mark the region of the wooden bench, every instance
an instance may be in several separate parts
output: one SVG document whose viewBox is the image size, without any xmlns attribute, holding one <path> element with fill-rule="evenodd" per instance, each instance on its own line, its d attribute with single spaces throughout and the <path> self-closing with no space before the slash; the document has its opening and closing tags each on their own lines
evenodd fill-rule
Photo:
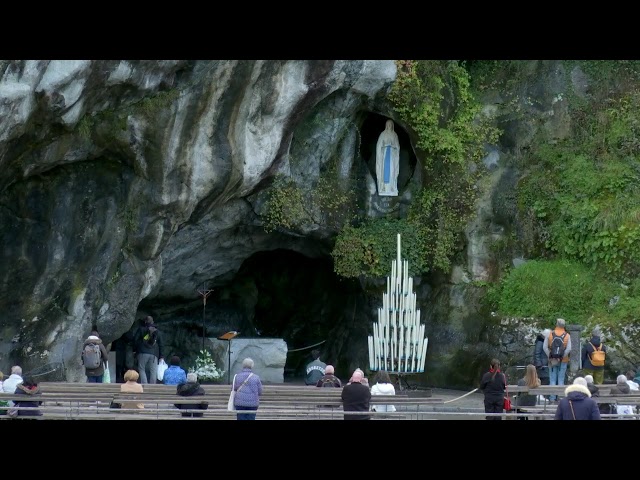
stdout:
<svg viewBox="0 0 640 480">
<path fill-rule="evenodd" d="M 120 384 L 103 384 L 52 382 L 41 382 L 39 400 L 43 402 L 40 408 L 44 415 L 39 418 L 50 419 L 172 419 L 187 418 L 180 414 L 191 410 L 178 410 L 176 404 L 192 405 L 204 402 L 208 403 L 208 410 L 192 410 L 203 414 L 202 419 L 236 419 L 235 412 L 229 412 L 226 408 L 230 389 L 229 385 L 204 385 L 205 396 L 185 397 L 177 395 L 175 386 L 145 384 L 143 393 L 120 393 Z M 334 389 L 300 386 L 264 385 L 257 417 L 262 419 L 345 418 L 340 397 L 342 389 Z M 418 411 L 421 405 L 435 405 L 444 403 L 441 399 L 430 397 L 411 397 L 403 393 L 393 396 L 380 395 L 372 397 L 371 404 L 394 404 L 399 412 L 370 412 L 374 419 L 405 418 L 405 411 L 414 407 Z M 138 401 L 145 404 L 145 409 L 119 409 L 109 408 L 111 402 L 121 403 L 125 401 Z M 0 394 L 0 399 L 11 400 L 16 399 L 25 400 L 24 395 L 16 396 L 12 394 Z"/>
</svg>

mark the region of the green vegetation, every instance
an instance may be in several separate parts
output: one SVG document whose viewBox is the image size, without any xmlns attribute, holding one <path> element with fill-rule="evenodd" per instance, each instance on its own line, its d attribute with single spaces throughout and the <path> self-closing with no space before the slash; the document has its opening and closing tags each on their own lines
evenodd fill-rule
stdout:
<svg viewBox="0 0 640 480">
<path fill-rule="evenodd" d="M 588 326 L 598 324 L 609 327 L 608 337 L 624 344 L 635 334 L 632 330 L 622 333 L 616 325 L 637 323 L 640 310 L 640 135 L 640 63 L 608 61 L 566 62 L 567 73 L 577 66 L 589 76 L 590 90 L 587 96 L 571 91 L 567 92 L 572 122 L 571 138 L 555 143 L 533 142 L 517 191 L 518 218 L 522 229 L 519 240 L 527 257 L 537 259 L 514 269 L 509 269 L 499 283 L 490 287 L 486 300 L 500 315 L 544 318 L 550 320 L 560 316 L 570 321 Z"/>
<path fill-rule="evenodd" d="M 392 260 L 396 258 L 397 250 L 397 233 L 402 235 L 402 257 L 409 261 L 410 276 L 427 269 L 426 256 L 422 254 L 426 248 L 424 234 L 424 230 L 414 228 L 411 223 L 403 219 L 382 219 L 366 221 L 357 227 L 347 225 L 341 232 L 337 239 L 333 252 L 336 273 L 344 277 L 356 277 L 360 275 L 375 277 L 383 277 L 389 274 Z"/>
<path fill-rule="evenodd" d="M 486 282 L 488 304 L 498 315 L 541 318 L 550 322 L 560 316 L 574 323 L 610 325 L 636 322 L 640 311 L 640 109 L 640 61 L 564 61 L 567 90 L 559 93 L 553 101 L 567 102 L 571 119 L 571 136 L 563 141 L 535 139 L 519 157 L 520 175 L 514 198 L 517 228 L 490 248 L 494 257 L 512 258 L 514 250 L 531 260 L 515 269 L 505 261 L 495 271 L 496 283 Z M 413 276 L 436 269 L 447 270 L 459 246 L 460 234 L 472 215 L 481 187 L 483 145 L 497 142 L 497 132 L 483 116 L 472 93 L 495 91 L 501 94 L 500 116 L 511 119 L 527 114 L 528 99 L 520 96 L 527 91 L 521 84 L 544 64 L 521 61 L 398 61 L 398 77 L 388 97 L 404 127 L 411 131 L 424 182 L 415 194 L 406 218 L 354 219 L 339 230 L 333 253 L 336 272 L 343 277 L 384 276 L 395 253 L 396 232 L 403 234 L 403 255 L 409 258 Z M 303 192 L 283 190 L 276 210 L 283 217 L 272 217 L 272 226 L 283 225 L 291 228 L 310 217 L 303 209 Z M 581 83 L 568 77 L 581 70 L 588 79 L 589 89 L 573 91 Z"/>
<path fill-rule="evenodd" d="M 542 318 L 549 322 L 550 327 L 558 316 L 564 318 L 569 322 L 584 324 L 593 314 L 605 314 L 610 299 L 621 290 L 619 286 L 581 263 L 569 260 L 531 260 L 514 269 L 499 283 L 489 287 L 487 298 L 494 303 L 498 312 L 509 316 Z"/>
<path fill-rule="evenodd" d="M 127 124 L 127 117 L 130 115 L 143 115 L 149 120 L 153 120 L 163 108 L 167 108 L 179 97 L 180 93 L 178 89 L 172 89 L 167 91 L 159 92 L 149 97 L 145 97 L 135 103 L 123 105 L 113 109 L 106 109 L 96 113 L 86 115 L 78 122 L 77 131 L 80 136 L 85 139 L 90 139 L 97 128 L 104 128 L 115 134 L 121 131 L 125 131 Z"/>
<path fill-rule="evenodd" d="M 544 247 L 549 254 L 575 260 L 607 273 L 610 278 L 627 283 L 640 274 L 640 163 L 636 155 L 640 152 L 640 144 L 636 145 L 640 126 L 640 93 L 634 92 L 618 99 L 607 109 L 585 119 L 582 129 L 591 132 L 579 140 L 573 139 L 554 145 L 541 145 L 535 148 L 533 166 L 520 184 L 518 204 L 522 214 L 532 213 L 539 221 L 538 237 L 544 240 Z"/>
<path fill-rule="evenodd" d="M 483 172 L 484 145 L 496 141 L 498 132 L 480 112 L 480 107 L 471 94 L 468 73 L 459 61 L 397 61 L 398 75 L 389 97 L 399 117 L 416 135 L 415 149 L 419 157 L 423 182 L 406 217 L 402 219 L 355 217 L 353 194 L 342 193 L 335 182 L 335 171 L 324 175 L 310 195 L 288 178 L 277 178 L 270 193 L 264 216 L 264 225 L 267 232 L 282 228 L 293 230 L 305 224 L 329 226 L 338 232 L 333 252 L 335 272 L 344 277 L 385 276 L 396 253 L 396 235 L 401 232 L 405 239 L 403 253 L 410 261 L 413 276 L 435 269 L 448 270 L 453 256 L 459 247 L 459 237 L 473 213 L 479 193 L 477 183 Z"/>
<path fill-rule="evenodd" d="M 481 162 L 484 152 L 484 144 L 496 141 L 498 133 L 480 113 L 480 106 L 471 95 L 468 72 L 457 61 L 397 61 L 398 75 L 389 97 L 400 118 L 417 136 L 415 147 L 419 157 L 424 180 L 406 219 L 393 221 L 383 218 L 352 225 L 339 233 L 333 252 L 336 273 L 346 277 L 385 275 L 396 250 L 396 233 L 406 232 L 408 249 L 402 251 L 408 257 L 415 276 L 435 269 L 448 270 L 464 227 L 472 215 L 479 192 L 475 185 L 484 168 Z"/>
<path fill-rule="evenodd" d="M 316 227 L 320 226 L 336 230 L 340 229 L 353 218 L 355 207 L 352 192 L 343 190 L 339 187 L 335 170 L 335 165 L 331 165 L 328 169 L 319 179 L 316 185 L 310 192 L 306 192 L 289 177 L 281 175 L 276 176 L 267 199 L 263 221 L 265 231 L 270 232 L 280 228 L 294 231 L 304 226 Z"/>
</svg>

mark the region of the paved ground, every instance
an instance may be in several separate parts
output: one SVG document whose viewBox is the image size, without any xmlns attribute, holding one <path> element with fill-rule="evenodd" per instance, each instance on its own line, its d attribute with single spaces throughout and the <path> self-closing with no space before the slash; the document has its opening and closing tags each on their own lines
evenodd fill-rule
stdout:
<svg viewBox="0 0 640 480">
<path fill-rule="evenodd" d="M 416 419 L 477 420 L 484 420 L 483 394 L 476 392 L 463 391 L 446 389 L 431 388 L 431 397 L 443 400 L 443 404 L 431 406 L 421 406 L 419 412 L 429 413 L 429 415 L 418 415 L 416 412 Z M 410 413 L 415 407 L 407 406 L 407 409 Z M 409 395 L 415 394 L 419 394 L 419 391 L 414 393 L 409 390 Z"/>
</svg>

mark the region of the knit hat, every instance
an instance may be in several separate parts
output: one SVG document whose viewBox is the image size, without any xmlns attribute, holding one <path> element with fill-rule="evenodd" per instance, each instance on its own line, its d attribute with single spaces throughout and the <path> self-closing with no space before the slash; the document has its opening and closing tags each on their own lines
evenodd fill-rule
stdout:
<svg viewBox="0 0 640 480">
<path fill-rule="evenodd" d="M 587 387 L 587 381 L 585 378 L 581 377 L 576 377 L 573 382 L 573 384 L 576 384 L 581 385 L 585 387 Z"/>
<path fill-rule="evenodd" d="M 584 377 L 588 385 L 589 384 L 593 384 L 594 382 L 593 376 L 591 375 L 585 375 L 585 377 Z"/>
</svg>

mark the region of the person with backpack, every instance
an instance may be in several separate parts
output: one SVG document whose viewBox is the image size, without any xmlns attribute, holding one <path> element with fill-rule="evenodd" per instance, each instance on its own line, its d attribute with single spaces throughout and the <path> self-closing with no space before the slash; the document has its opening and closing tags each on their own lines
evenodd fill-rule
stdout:
<svg viewBox="0 0 640 480">
<path fill-rule="evenodd" d="M 594 380 L 594 384 L 598 385 L 604 383 L 604 368 L 607 348 L 601 341 L 601 333 L 599 328 L 595 327 L 591 333 L 591 337 L 584 345 L 582 351 L 582 369 L 585 375 L 591 375 Z"/>
<path fill-rule="evenodd" d="M 147 316 L 143 325 L 136 332 L 134 339 L 134 343 L 136 351 L 138 371 L 141 384 L 155 384 L 157 379 L 157 369 L 159 360 L 164 358 L 162 352 L 163 346 L 162 337 L 151 316 Z"/>
<path fill-rule="evenodd" d="M 565 383 L 566 372 L 568 367 L 571 348 L 571 339 L 570 334 L 565 330 L 566 321 L 562 318 L 557 318 L 555 327 L 547 337 L 543 346 L 544 351 L 548 358 L 549 366 L 549 385 L 559 385 L 563 386 Z M 557 395 L 549 395 L 550 401 L 557 401 Z"/>
<path fill-rule="evenodd" d="M 325 370 L 325 374 L 320 378 L 316 384 L 316 387 L 336 387 L 338 388 L 343 387 L 341 381 L 335 374 L 335 370 L 333 365 L 326 365 Z"/>
<path fill-rule="evenodd" d="M 104 365 L 108 358 L 108 352 L 101 339 L 95 334 L 97 332 L 92 332 L 83 343 L 83 349 L 81 353 L 81 361 L 85 368 L 85 373 L 87 377 L 86 383 L 103 383 Z"/>
</svg>

